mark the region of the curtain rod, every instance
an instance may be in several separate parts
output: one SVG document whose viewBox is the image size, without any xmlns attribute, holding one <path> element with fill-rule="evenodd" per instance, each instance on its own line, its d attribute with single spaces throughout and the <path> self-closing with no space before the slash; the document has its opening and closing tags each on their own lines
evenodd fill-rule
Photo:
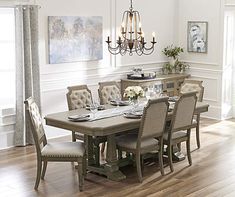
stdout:
<svg viewBox="0 0 235 197">
<path fill-rule="evenodd" d="M 15 5 L 9 6 L 5 5 L 7 6 L 0 6 L 0 8 L 17 8 L 17 6 L 38 6 L 40 10 L 41 8 L 41 6 L 40 5 L 36 5 L 22 4 L 24 5 L 21 4 L 19 5 Z"/>
</svg>

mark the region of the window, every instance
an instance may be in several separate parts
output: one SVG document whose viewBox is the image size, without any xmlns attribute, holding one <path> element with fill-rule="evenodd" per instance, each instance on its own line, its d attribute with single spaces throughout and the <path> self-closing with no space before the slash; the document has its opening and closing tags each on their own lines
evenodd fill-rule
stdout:
<svg viewBox="0 0 235 197">
<path fill-rule="evenodd" d="M 0 28 L 1 26 L 0 33 L 0 93 L 0 106 L 5 105 L 14 105 L 15 101 L 15 23 L 14 8 L 0 8 Z"/>
</svg>

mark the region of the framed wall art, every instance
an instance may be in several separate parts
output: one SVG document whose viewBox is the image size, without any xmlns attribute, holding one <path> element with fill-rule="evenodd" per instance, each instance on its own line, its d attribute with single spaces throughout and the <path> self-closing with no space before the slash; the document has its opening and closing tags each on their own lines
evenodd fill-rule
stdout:
<svg viewBox="0 0 235 197">
<path fill-rule="evenodd" d="M 188 23 L 187 42 L 187 46 L 188 52 L 205 53 L 207 53 L 208 45 L 208 22 L 198 21 L 189 21 Z"/>
<path fill-rule="evenodd" d="M 77 16 L 49 16 L 48 19 L 49 30 L 48 34 L 49 34 L 49 64 L 55 64 L 69 62 L 84 61 L 88 61 L 99 60 L 103 58 L 103 46 L 102 41 L 103 35 L 102 17 L 100 16 L 83 17 Z"/>
</svg>

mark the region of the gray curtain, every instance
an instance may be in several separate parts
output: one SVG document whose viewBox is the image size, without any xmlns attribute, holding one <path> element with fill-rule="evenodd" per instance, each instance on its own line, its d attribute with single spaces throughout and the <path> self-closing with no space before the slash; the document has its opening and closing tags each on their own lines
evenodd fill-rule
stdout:
<svg viewBox="0 0 235 197">
<path fill-rule="evenodd" d="M 28 144 L 33 144 L 33 140 L 29 125 L 29 119 L 25 112 L 24 100 L 31 96 L 34 97 L 35 100 L 40 109 L 41 104 L 40 99 L 40 73 L 39 64 L 38 41 L 39 40 L 38 33 L 38 6 L 34 5 L 25 5 L 23 6 L 17 6 L 15 9 L 15 15 L 16 37 L 16 118 L 15 139 L 15 146 L 24 146 Z"/>
</svg>

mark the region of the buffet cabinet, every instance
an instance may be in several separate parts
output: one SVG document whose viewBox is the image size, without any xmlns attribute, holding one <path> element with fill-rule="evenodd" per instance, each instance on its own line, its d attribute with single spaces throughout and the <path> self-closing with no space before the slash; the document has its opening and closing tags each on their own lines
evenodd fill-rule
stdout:
<svg viewBox="0 0 235 197">
<path fill-rule="evenodd" d="M 180 87 L 184 80 L 184 79 L 189 77 L 191 75 L 187 74 L 170 74 L 166 75 L 157 75 L 156 78 L 152 79 L 122 79 L 121 82 L 121 86 L 122 96 L 123 94 L 125 89 L 129 86 L 140 86 L 144 89 L 145 89 L 151 86 L 162 86 L 162 90 L 167 93 L 168 96 L 174 96 L 179 95 L 179 91 Z"/>
</svg>

